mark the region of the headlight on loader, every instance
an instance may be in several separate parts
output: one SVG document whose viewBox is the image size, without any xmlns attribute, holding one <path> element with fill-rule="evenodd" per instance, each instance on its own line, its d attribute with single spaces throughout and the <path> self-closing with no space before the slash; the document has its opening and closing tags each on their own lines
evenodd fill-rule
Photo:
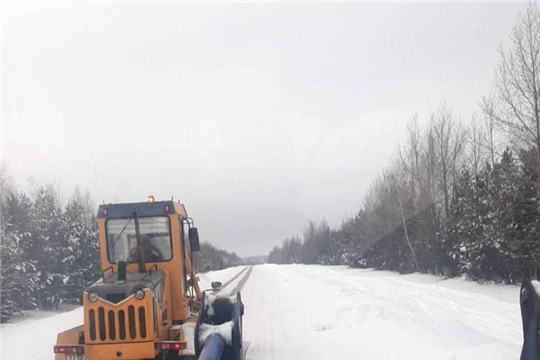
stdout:
<svg viewBox="0 0 540 360">
<path fill-rule="evenodd" d="M 88 295 L 88 299 L 90 302 L 94 302 L 97 301 L 98 297 L 97 293 L 93 292 L 90 292 Z"/>
<path fill-rule="evenodd" d="M 135 297 L 140 300 L 144 298 L 145 296 L 145 291 L 142 289 L 140 289 L 135 292 Z"/>
</svg>

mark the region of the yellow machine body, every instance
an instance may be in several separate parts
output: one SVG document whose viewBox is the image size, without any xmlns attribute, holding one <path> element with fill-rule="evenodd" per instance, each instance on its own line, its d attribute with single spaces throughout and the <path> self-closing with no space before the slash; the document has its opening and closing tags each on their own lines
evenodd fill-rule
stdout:
<svg viewBox="0 0 540 360">
<path fill-rule="evenodd" d="M 55 350 L 57 360 L 83 359 L 82 355 L 67 354 L 79 350 L 84 351 L 84 360 L 129 360 L 152 359 L 160 353 L 162 347 L 171 347 L 180 354 L 193 351 L 193 330 L 197 320 L 198 308 L 201 292 L 192 265 L 188 231 L 192 224 L 183 205 L 170 201 L 142 203 L 101 205 L 98 214 L 98 225 L 101 267 L 104 276 L 83 293 L 84 324 L 58 334 Z M 124 264 L 126 279 L 121 279 L 121 262 L 111 260 L 111 236 L 107 237 L 107 222 L 113 219 L 125 219 L 126 224 L 133 215 L 142 221 L 150 215 L 164 220 L 168 218 L 171 242 L 170 258 L 163 261 L 144 261 L 144 271 L 140 270 L 142 261 Z M 135 289 L 133 295 L 127 292 L 113 293 L 117 289 Z M 107 296 L 99 296 L 99 290 L 106 288 Z"/>
</svg>

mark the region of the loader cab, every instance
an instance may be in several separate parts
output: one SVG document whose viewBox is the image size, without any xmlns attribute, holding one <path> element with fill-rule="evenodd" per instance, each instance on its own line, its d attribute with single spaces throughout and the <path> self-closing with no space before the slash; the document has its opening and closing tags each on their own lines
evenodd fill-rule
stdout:
<svg viewBox="0 0 540 360">
<path fill-rule="evenodd" d="M 182 204 L 171 201 L 155 201 L 151 196 L 147 202 L 101 205 L 98 211 L 98 226 L 100 246 L 101 267 L 103 272 L 103 283 L 114 280 L 118 282 L 118 271 L 126 269 L 126 282 L 140 278 L 142 274 L 163 273 L 163 284 L 161 297 L 164 304 L 158 304 L 167 310 L 163 315 L 168 324 L 182 322 L 189 314 L 191 304 L 197 302 L 201 295 L 197 281 L 191 281 L 194 274 L 191 262 L 193 251 L 199 250 L 198 233 Z"/>
<path fill-rule="evenodd" d="M 170 330 L 190 318 L 201 298 L 201 294 L 191 261 L 193 253 L 188 234 L 196 232 L 184 206 L 172 201 L 155 201 L 102 205 L 98 209 L 98 229 L 102 277 L 86 289 L 83 295 L 84 324 L 79 333 L 83 340 L 85 355 L 91 359 L 141 359 L 154 358 L 161 349 L 157 347 L 160 341 L 178 341 L 175 346 L 180 346 L 186 342 L 179 338 L 179 333 L 170 335 Z M 77 331 L 69 331 L 59 335 L 59 343 L 69 342 Z M 119 344 L 131 344 L 119 351 Z"/>
</svg>

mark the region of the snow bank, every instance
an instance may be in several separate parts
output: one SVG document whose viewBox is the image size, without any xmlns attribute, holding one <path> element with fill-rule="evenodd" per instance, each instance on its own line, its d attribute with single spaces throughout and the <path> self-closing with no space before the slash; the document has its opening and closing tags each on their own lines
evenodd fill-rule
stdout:
<svg viewBox="0 0 540 360">
<path fill-rule="evenodd" d="M 38 320 L 30 320 L 14 324 L 3 324 L 0 329 L 1 345 L 1 359 L 34 360 L 54 360 L 53 347 L 56 342 L 57 333 L 74 327 L 83 323 L 83 312 L 81 307 L 75 310 Z M 31 342 L 31 346 L 29 346 L 29 338 Z"/>
<path fill-rule="evenodd" d="M 446 280 L 426 275 L 400 275 L 395 273 L 337 267 L 294 265 L 281 266 L 268 264 L 254 267 L 250 278 L 242 291 L 243 301 L 246 305 L 243 328 L 244 341 L 251 341 L 246 360 L 297 359 L 323 360 L 328 358 L 353 359 L 476 360 L 480 359 L 499 360 L 519 359 L 522 340 L 519 304 L 519 286 L 480 285 L 462 280 Z"/>
</svg>

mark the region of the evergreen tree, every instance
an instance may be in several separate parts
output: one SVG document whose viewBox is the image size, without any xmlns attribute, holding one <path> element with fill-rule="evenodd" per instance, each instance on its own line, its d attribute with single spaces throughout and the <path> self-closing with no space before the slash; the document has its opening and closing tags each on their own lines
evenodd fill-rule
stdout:
<svg viewBox="0 0 540 360">
<path fill-rule="evenodd" d="M 23 243 L 30 241 L 31 235 L 28 230 L 30 226 L 31 217 L 29 216 L 30 206 L 30 200 L 23 194 L 18 194 L 11 192 L 3 199 L 1 206 L 2 221 L 0 221 L 0 268 L 1 272 L 0 301 L 0 311 L 2 323 L 6 321 L 15 313 L 19 313 L 25 309 L 32 309 L 36 305 L 32 296 L 35 289 L 37 279 L 35 268 L 35 262 L 27 258 L 24 253 Z"/>
<path fill-rule="evenodd" d="M 50 309 L 64 301 L 61 294 L 69 278 L 69 270 L 66 265 L 66 260 L 70 255 L 69 245 L 58 193 L 53 186 L 36 188 L 32 214 L 33 219 L 32 242 L 27 245 L 26 253 L 31 259 L 35 260 L 39 278 L 39 282 L 36 294 L 39 308 Z"/>
<path fill-rule="evenodd" d="M 205 272 L 224 269 L 224 268 L 242 265 L 242 261 L 238 255 L 233 252 L 231 253 L 220 249 L 207 242 L 202 242 L 200 248 L 199 252 L 194 253 L 194 267 L 197 272 Z"/>
<path fill-rule="evenodd" d="M 84 289 L 100 275 L 99 248 L 99 244 L 97 235 L 96 220 L 88 214 L 88 210 L 80 194 L 77 190 L 68 203 L 65 210 L 63 223 L 66 227 L 65 233 L 67 234 L 67 250 L 66 255 L 63 261 L 69 276 L 69 279 L 63 292 L 63 299 L 71 301 L 78 301 Z"/>
<path fill-rule="evenodd" d="M 515 268 L 516 275 L 521 279 L 526 278 L 530 278 L 538 276 L 537 267 L 540 261 L 540 244 L 538 234 L 540 234 L 540 211 L 538 207 L 539 179 L 539 174 L 536 159 L 536 149 L 522 150 L 520 154 L 521 168 L 519 175 L 516 195 L 517 197 L 512 207 L 513 221 L 512 226 L 508 231 L 508 235 L 511 239 L 511 250 L 514 255 L 512 263 Z"/>
</svg>

